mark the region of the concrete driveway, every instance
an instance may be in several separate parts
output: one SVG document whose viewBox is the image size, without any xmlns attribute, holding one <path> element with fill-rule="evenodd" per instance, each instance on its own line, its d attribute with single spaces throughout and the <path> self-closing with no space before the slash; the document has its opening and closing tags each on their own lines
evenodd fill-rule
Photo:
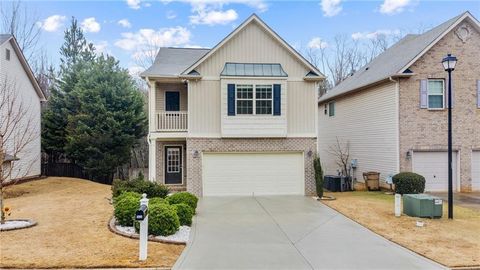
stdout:
<svg viewBox="0 0 480 270">
<path fill-rule="evenodd" d="M 222 198 L 208 197 L 200 200 L 189 243 L 173 269 L 443 269 L 439 265 L 401 247 L 375 234 L 335 211 L 309 197 L 297 196 L 273 196 L 271 197 L 238 197 Z"/>
</svg>

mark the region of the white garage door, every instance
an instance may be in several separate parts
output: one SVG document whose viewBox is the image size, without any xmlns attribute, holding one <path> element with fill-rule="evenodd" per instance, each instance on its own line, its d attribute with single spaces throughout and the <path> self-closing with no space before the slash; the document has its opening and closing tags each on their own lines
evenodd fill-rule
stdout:
<svg viewBox="0 0 480 270">
<path fill-rule="evenodd" d="M 472 190 L 475 191 L 480 191 L 480 151 L 473 151 L 472 154 Z"/>
<path fill-rule="evenodd" d="M 413 157 L 413 172 L 417 173 L 425 177 L 426 180 L 425 191 L 448 191 L 448 152 L 414 152 Z M 455 192 L 457 183 L 457 154 L 455 151 L 452 156 L 453 160 L 453 188 Z"/>
<path fill-rule="evenodd" d="M 203 184 L 203 196 L 252 195 L 277 195 L 304 194 L 304 176 L 303 153 L 204 153 L 202 158 Z"/>
</svg>

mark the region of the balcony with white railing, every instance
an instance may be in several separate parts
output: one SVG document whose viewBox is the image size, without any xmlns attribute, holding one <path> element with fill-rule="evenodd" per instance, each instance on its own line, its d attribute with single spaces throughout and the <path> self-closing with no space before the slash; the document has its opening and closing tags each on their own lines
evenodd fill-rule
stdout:
<svg viewBox="0 0 480 270">
<path fill-rule="evenodd" d="M 188 111 L 163 111 L 156 113 L 155 118 L 156 130 L 160 132 L 187 132 L 188 128 Z"/>
</svg>

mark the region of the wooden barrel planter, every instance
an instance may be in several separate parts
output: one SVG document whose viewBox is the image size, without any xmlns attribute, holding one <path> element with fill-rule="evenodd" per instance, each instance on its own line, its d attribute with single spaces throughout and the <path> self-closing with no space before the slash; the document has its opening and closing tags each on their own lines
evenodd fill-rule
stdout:
<svg viewBox="0 0 480 270">
<path fill-rule="evenodd" d="M 380 173 L 378 172 L 365 172 L 364 171 L 363 176 L 367 190 L 370 191 L 376 191 L 380 190 L 379 183 Z"/>
</svg>

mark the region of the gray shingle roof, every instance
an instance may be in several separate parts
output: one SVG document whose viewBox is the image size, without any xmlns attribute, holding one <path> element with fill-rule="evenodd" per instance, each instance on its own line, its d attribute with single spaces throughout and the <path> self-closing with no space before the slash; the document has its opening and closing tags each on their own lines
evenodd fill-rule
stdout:
<svg viewBox="0 0 480 270">
<path fill-rule="evenodd" d="M 176 76 L 180 75 L 183 71 L 192 65 L 197 61 L 211 49 L 184 48 L 179 48 L 161 47 L 156 57 L 153 65 L 141 74 L 142 77 L 155 76 Z"/>
<path fill-rule="evenodd" d="M 13 36 L 9 34 L 0 34 L 0 45 L 7 41 L 8 40 Z"/>
<path fill-rule="evenodd" d="M 408 35 L 392 46 L 356 72 L 338 85 L 329 91 L 319 99 L 319 102 L 326 101 L 355 90 L 389 78 L 390 76 L 399 75 L 402 68 L 409 64 L 410 62 L 434 41 L 460 18 L 465 15 L 465 12 L 420 35 Z"/>
<path fill-rule="evenodd" d="M 257 77 L 286 77 L 288 76 L 280 64 L 271 64 L 249 63 L 226 63 L 220 75 L 223 76 L 234 76 Z"/>
</svg>

